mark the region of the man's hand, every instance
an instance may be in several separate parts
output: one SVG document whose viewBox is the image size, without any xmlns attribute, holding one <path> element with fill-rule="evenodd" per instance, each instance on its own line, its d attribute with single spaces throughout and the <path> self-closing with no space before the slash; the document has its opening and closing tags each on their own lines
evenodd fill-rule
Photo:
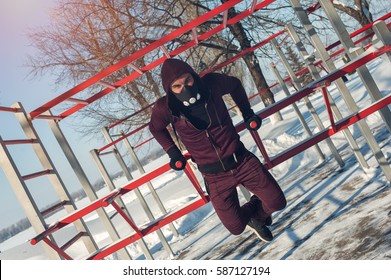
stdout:
<svg viewBox="0 0 391 280">
<path fill-rule="evenodd" d="M 176 146 L 174 146 L 168 150 L 167 153 L 168 154 L 170 158 L 170 162 L 169 164 L 172 169 L 179 171 L 184 169 L 186 165 L 186 160 L 185 158 L 180 151 Z"/>
<path fill-rule="evenodd" d="M 244 120 L 246 125 L 247 129 L 255 131 L 259 129 L 260 128 L 262 124 L 262 120 L 259 116 L 254 114 L 253 116 L 249 117 L 248 118 Z"/>
</svg>

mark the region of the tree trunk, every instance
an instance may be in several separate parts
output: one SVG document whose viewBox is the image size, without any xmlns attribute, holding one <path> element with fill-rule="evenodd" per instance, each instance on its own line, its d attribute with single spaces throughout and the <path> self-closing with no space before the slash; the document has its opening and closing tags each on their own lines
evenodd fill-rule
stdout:
<svg viewBox="0 0 391 280">
<path fill-rule="evenodd" d="M 275 102 L 273 94 L 270 89 L 264 76 L 258 61 L 253 51 L 242 57 L 243 58 L 247 66 L 257 88 L 259 92 L 265 89 L 268 89 L 261 94 L 262 103 L 267 107 Z M 251 43 L 240 21 L 232 25 L 229 25 L 229 28 L 235 38 L 239 43 L 242 50 L 245 50 L 251 48 Z M 238 15 L 234 8 L 230 8 L 228 11 L 228 18 L 232 18 Z M 274 119 L 275 120 L 282 120 L 282 115 L 278 112 Z M 222 4 L 228 1 L 226 0 L 221 0 Z"/>
<path fill-rule="evenodd" d="M 339 10 L 347 14 L 351 17 L 355 19 L 361 26 L 365 26 L 373 21 L 371 13 L 369 11 L 369 5 L 366 0 L 355 0 L 355 5 L 357 8 L 350 7 L 345 5 L 341 5 L 340 3 L 336 2 L 333 3 L 334 7 Z"/>
</svg>

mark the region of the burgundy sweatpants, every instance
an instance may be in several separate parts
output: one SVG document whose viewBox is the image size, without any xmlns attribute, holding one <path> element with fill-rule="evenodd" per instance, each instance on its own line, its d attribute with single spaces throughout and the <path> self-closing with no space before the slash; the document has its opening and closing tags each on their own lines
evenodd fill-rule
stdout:
<svg viewBox="0 0 391 280">
<path fill-rule="evenodd" d="M 258 158 L 249 152 L 237 168 L 216 174 L 203 174 L 207 186 L 211 201 L 216 213 L 225 227 L 234 235 L 238 235 L 242 233 L 250 219 L 253 218 L 263 221 L 273 213 L 286 207 L 286 199 L 279 185 L 270 173 L 264 167 Z M 240 184 L 257 196 L 262 202 L 262 207 L 255 207 L 249 201 L 241 206 L 238 199 L 237 186 Z"/>
</svg>

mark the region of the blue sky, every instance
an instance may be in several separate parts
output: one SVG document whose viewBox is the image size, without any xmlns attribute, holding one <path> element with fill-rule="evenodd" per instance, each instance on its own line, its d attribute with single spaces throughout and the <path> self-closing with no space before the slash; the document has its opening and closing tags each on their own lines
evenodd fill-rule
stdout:
<svg viewBox="0 0 391 280">
<path fill-rule="evenodd" d="M 62 93 L 62 89 L 54 89 L 54 77 L 47 76 L 40 78 L 27 78 L 28 69 L 23 67 L 27 54 L 31 54 L 35 51 L 29 44 L 26 34 L 27 30 L 48 23 L 48 14 L 51 6 L 55 0 L 1 0 L 0 5 L 0 106 L 8 107 L 17 102 L 21 102 L 28 113 Z M 38 119 L 34 124 L 51 157 L 59 171 L 64 183 L 68 186 L 70 192 L 81 188 L 60 150 L 46 122 Z M 23 210 L 1 168 L 0 169 L 0 185 L 1 189 L 0 202 L 0 229 L 4 228 L 25 217 Z M 74 134 L 64 120 L 65 124 L 61 126 L 72 147 L 77 147 L 75 152 L 80 159 L 88 176 L 97 179 L 97 172 L 89 154 L 90 149 L 101 147 L 94 143 L 87 143 L 78 136 Z M 22 175 L 40 171 L 40 165 L 31 149 L 31 145 L 20 145 L 16 146 L 8 146 L 20 170 Z M 0 135 L 5 140 L 26 138 L 12 113 L 0 112 Z M 53 202 L 56 198 L 46 178 L 30 180 L 29 187 L 40 207 Z"/>
</svg>

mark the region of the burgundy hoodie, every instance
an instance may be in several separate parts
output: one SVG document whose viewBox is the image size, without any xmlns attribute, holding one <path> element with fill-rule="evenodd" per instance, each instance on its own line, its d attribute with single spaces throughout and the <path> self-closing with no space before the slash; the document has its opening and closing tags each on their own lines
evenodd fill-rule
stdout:
<svg viewBox="0 0 391 280">
<path fill-rule="evenodd" d="M 166 127 L 171 123 L 183 143 L 195 162 L 199 165 L 218 163 L 244 147 L 236 131 L 224 102 L 222 96 L 229 93 L 244 115 L 253 113 L 252 111 L 244 89 L 239 79 L 227 75 L 215 73 L 210 73 L 201 78 L 195 72 L 188 64 L 178 59 L 167 59 L 164 63 L 161 72 L 162 84 L 164 89 L 167 94 L 156 102 L 153 108 L 151 119 L 149 126 L 151 133 L 166 152 L 175 145 Z M 181 112 L 181 105 L 170 90 L 171 83 L 185 73 L 190 73 L 201 90 L 201 94 L 206 102 L 206 110 L 211 123 L 206 130 L 198 130 L 185 118 Z"/>
</svg>

